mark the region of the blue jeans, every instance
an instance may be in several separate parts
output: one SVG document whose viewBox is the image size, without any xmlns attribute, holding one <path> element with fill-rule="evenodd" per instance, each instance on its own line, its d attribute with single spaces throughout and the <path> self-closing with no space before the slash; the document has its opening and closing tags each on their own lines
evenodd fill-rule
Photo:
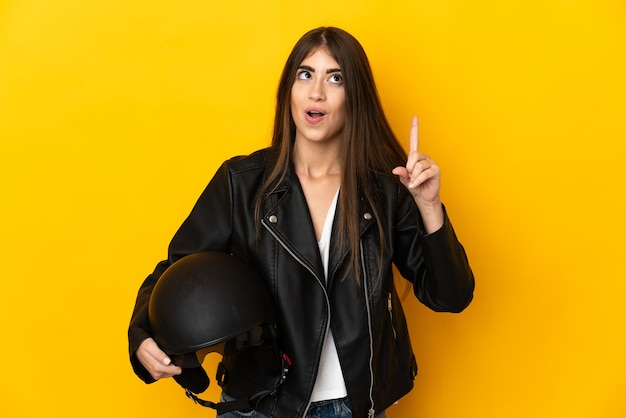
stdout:
<svg viewBox="0 0 626 418">
<path fill-rule="evenodd" d="M 352 418 L 352 413 L 350 407 L 349 399 L 345 398 L 343 399 L 329 400 L 312 403 L 307 413 L 306 418 Z M 247 412 L 243 412 L 233 411 L 217 416 L 217 418 L 238 418 L 242 417 L 267 418 L 267 416 L 255 411 Z M 381 411 L 375 415 L 375 418 L 386 418 L 385 411 Z M 222 400 L 232 400 L 232 398 L 222 392 Z"/>
</svg>

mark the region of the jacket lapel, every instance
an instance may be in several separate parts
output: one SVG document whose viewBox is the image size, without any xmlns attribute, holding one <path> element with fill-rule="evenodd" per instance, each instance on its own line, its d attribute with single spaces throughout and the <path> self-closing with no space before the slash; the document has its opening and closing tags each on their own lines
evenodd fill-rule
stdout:
<svg viewBox="0 0 626 418">
<path fill-rule="evenodd" d="M 264 216 L 264 223 L 287 250 L 317 276 L 323 283 L 325 282 L 324 271 L 312 221 L 307 203 L 299 181 L 295 175 L 290 171 L 282 182 L 267 199 L 267 204 Z M 338 247 L 339 216 L 341 208 L 338 202 L 335 214 L 331 233 L 327 288 L 331 287 L 337 273 L 341 264 L 347 259 L 352 243 L 348 242 L 347 248 L 341 254 Z M 360 237 L 373 225 L 374 221 L 371 209 L 365 198 L 361 197 L 359 207 Z"/>
<path fill-rule="evenodd" d="M 266 209 L 264 216 L 264 223 L 287 250 L 310 270 L 324 283 L 324 271 L 312 221 L 303 191 L 297 177 L 290 172 L 280 186 L 268 197 Z"/>
<path fill-rule="evenodd" d="M 346 249 L 342 252 L 339 251 L 339 241 L 338 243 L 339 229 L 340 205 L 338 203 L 333 223 L 329 259 L 329 269 L 328 288 L 330 289 L 335 279 L 336 280 L 340 280 L 342 276 L 337 276 L 338 270 L 342 263 L 344 263 L 348 258 L 352 243 L 348 242 Z M 369 228 L 373 225 L 374 221 L 371 209 L 365 198 L 360 197 L 359 212 L 360 237 L 362 237 Z"/>
</svg>

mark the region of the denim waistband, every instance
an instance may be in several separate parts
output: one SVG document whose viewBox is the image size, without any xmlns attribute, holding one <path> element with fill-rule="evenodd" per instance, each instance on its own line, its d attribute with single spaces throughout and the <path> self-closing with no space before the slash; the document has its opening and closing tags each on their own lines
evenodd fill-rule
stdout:
<svg viewBox="0 0 626 418">
<path fill-rule="evenodd" d="M 323 406 L 328 404 L 335 403 L 345 403 L 349 404 L 349 401 L 347 397 L 343 397 L 345 398 L 333 399 L 324 400 L 313 402 L 312 402 L 310 406 L 313 407 Z"/>
<path fill-rule="evenodd" d="M 307 417 L 315 418 L 336 417 L 351 417 L 351 407 L 348 397 L 343 398 L 317 401 L 311 403 L 308 412 Z"/>
</svg>

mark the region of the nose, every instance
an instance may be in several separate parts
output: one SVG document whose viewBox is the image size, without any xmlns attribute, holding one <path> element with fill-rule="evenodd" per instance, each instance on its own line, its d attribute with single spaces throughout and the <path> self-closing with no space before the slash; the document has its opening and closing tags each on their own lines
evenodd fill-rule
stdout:
<svg viewBox="0 0 626 418">
<path fill-rule="evenodd" d="M 320 78 L 316 80 L 311 84 L 311 88 L 309 92 L 309 97 L 311 100 L 318 101 L 323 101 L 325 98 L 325 91 L 324 80 Z"/>
</svg>

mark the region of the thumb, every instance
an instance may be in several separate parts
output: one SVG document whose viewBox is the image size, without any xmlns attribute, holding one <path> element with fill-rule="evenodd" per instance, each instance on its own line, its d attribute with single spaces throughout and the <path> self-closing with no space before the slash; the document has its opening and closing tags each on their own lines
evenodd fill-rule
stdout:
<svg viewBox="0 0 626 418">
<path fill-rule="evenodd" d="M 145 347 L 154 358 L 156 360 L 166 366 L 169 366 L 172 362 L 168 355 L 157 345 L 156 341 L 152 338 L 148 338 L 145 342 Z"/>
<path fill-rule="evenodd" d="M 396 175 L 399 179 L 402 184 L 406 186 L 408 186 L 409 181 L 410 179 L 408 171 L 405 167 L 399 166 L 392 170 L 392 174 Z"/>
</svg>

